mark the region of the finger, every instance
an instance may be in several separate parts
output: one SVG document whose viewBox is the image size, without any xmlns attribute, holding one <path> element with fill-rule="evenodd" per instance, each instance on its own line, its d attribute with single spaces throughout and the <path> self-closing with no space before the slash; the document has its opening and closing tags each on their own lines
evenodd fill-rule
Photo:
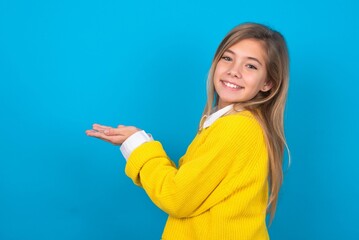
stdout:
<svg viewBox="0 0 359 240">
<path fill-rule="evenodd" d="M 108 126 L 95 123 L 95 124 L 92 125 L 94 129 L 95 128 L 111 128 L 111 126 Z"/>
<path fill-rule="evenodd" d="M 123 128 L 106 128 L 108 129 L 104 129 L 103 133 L 108 136 L 124 135 L 124 133 L 125 129 Z"/>
<path fill-rule="evenodd" d="M 97 131 L 91 130 L 87 130 L 86 133 L 89 136 L 94 137 L 107 142 L 111 143 L 115 145 L 120 145 L 126 140 L 126 136 L 122 136 L 118 135 L 114 136 L 107 136 L 103 133 Z"/>
<path fill-rule="evenodd" d="M 100 132 L 95 130 L 86 130 L 85 133 L 89 136 L 95 137 L 99 137 L 103 135 L 104 134 Z"/>
<path fill-rule="evenodd" d="M 106 128 L 108 128 L 112 126 L 101 125 L 103 124 L 94 123 L 93 126 L 101 127 Z"/>
<path fill-rule="evenodd" d="M 111 128 L 112 127 L 97 124 L 93 124 L 93 130 L 97 131 L 102 132 L 107 129 Z"/>
<path fill-rule="evenodd" d="M 101 139 L 102 140 L 113 143 L 113 140 L 111 136 L 107 136 L 103 133 L 98 131 L 91 130 L 87 130 L 86 133 L 89 136 Z"/>
</svg>

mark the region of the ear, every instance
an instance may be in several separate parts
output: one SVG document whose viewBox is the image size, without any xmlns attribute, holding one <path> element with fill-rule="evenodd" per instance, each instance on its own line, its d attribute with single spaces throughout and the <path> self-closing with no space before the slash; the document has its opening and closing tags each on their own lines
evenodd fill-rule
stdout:
<svg viewBox="0 0 359 240">
<path fill-rule="evenodd" d="M 265 82 L 261 89 L 262 92 L 266 92 L 270 90 L 271 89 L 273 85 L 272 82 L 267 80 L 266 82 L 265 80 Z"/>
</svg>

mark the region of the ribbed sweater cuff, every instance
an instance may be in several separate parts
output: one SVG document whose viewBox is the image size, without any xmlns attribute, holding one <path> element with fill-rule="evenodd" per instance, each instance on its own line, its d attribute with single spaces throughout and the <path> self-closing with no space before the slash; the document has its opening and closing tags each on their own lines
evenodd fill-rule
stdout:
<svg viewBox="0 0 359 240">
<path fill-rule="evenodd" d="M 134 150 L 128 159 L 125 169 L 125 171 L 126 175 L 132 179 L 136 185 L 141 185 L 140 178 L 140 171 L 144 164 L 152 159 L 157 158 L 168 158 L 166 153 L 163 148 L 160 142 L 156 141 L 151 141 L 149 142 L 143 143 L 143 144 Z"/>
</svg>

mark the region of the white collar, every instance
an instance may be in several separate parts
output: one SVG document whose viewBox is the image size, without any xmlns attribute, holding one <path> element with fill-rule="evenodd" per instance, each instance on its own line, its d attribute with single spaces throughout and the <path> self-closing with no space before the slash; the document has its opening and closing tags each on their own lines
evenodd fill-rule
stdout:
<svg viewBox="0 0 359 240">
<path fill-rule="evenodd" d="M 208 116 L 204 115 L 205 121 L 203 124 L 202 129 L 208 128 L 210 126 L 219 118 L 233 109 L 233 105 L 235 104 L 231 104 L 213 113 L 207 117 Z"/>
</svg>

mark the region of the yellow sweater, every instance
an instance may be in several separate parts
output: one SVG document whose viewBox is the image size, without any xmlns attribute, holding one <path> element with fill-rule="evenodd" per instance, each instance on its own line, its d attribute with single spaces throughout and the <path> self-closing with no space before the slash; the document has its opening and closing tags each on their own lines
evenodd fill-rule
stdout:
<svg viewBox="0 0 359 240">
<path fill-rule="evenodd" d="M 148 195 L 155 204 L 169 215 L 162 237 L 165 240 L 195 240 L 199 239 L 208 240 L 262 240 L 269 239 L 265 221 L 268 196 L 268 184 L 267 180 L 268 168 L 268 156 L 262 128 L 249 111 L 245 111 L 235 114 L 224 116 L 215 121 L 211 126 L 198 133 L 179 162 L 179 168 L 169 159 L 159 142 L 155 141 L 145 143 L 133 151 L 128 160 L 125 171 L 128 176 L 133 180 L 136 185 L 142 186 Z"/>
</svg>

